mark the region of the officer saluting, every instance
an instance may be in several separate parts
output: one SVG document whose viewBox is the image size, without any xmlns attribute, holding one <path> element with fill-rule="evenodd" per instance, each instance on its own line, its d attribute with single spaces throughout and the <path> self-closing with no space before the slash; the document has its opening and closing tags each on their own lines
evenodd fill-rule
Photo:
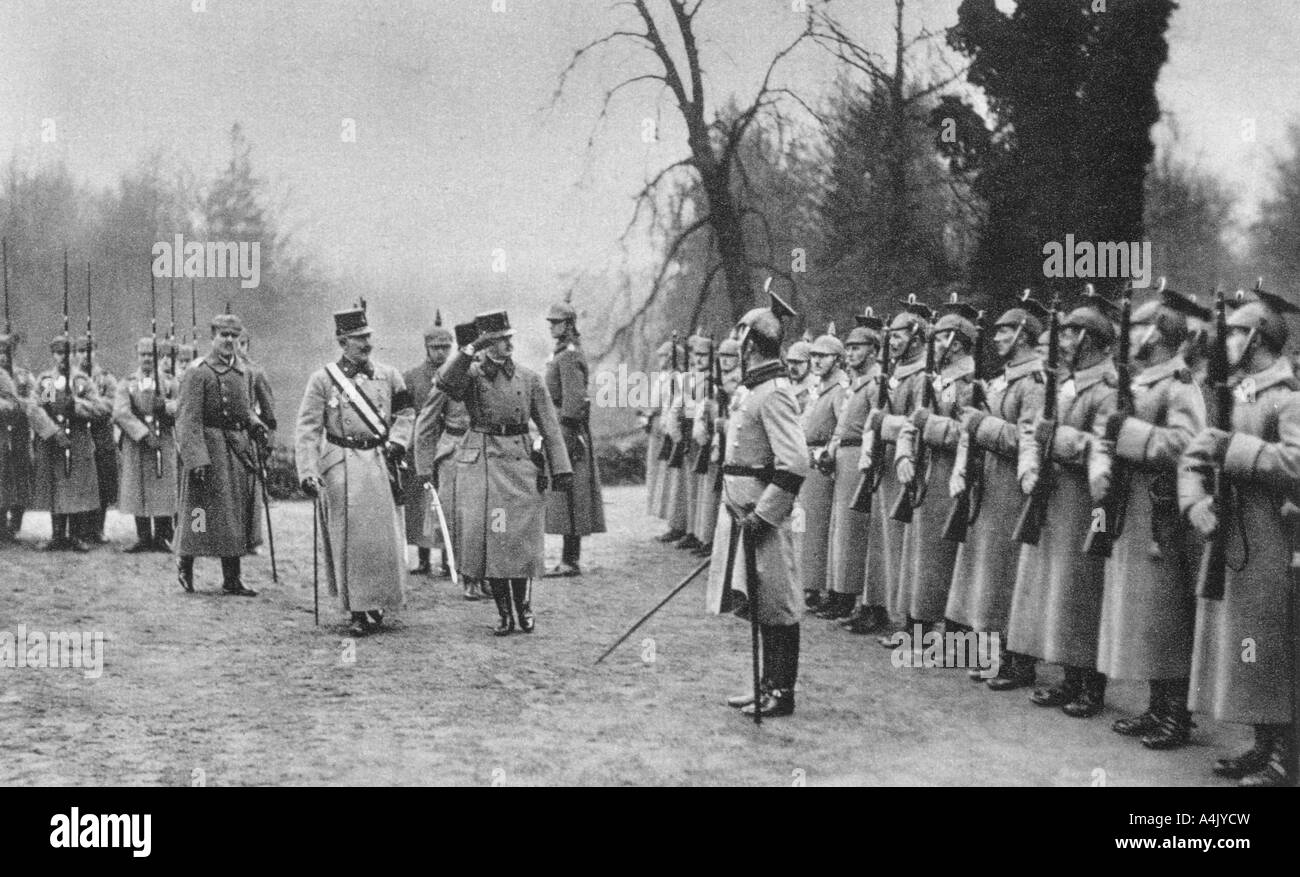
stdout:
<svg viewBox="0 0 1300 877">
<path fill-rule="evenodd" d="M 546 573 L 546 577 L 568 577 L 581 575 L 580 562 L 581 538 L 586 535 L 605 532 L 603 500 L 589 424 L 588 367 L 583 354 L 576 325 L 576 312 L 567 299 L 550 307 L 547 317 L 555 347 L 546 365 L 545 383 L 558 414 L 573 472 L 572 490 L 560 491 L 553 488 L 547 498 L 545 532 L 563 535 L 563 551 L 561 563 Z"/>
<path fill-rule="evenodd" d="M 793 714 L 804 599 L 794 560 L 794 541 L 789 520 L 795 499 L 809 470 L 809 457 L 793 386 L 779 357 L 782 334 L 781 318 L 795 313 L 774 294 L 769 308 L 756 308 L 745 314 L 737 325 L 745 374 L 730 414 L 726 435 L 723 498 L 729 521 L 719 516 L 709 580 L 709 609 L 716 613 L 729 609 L 738 594 L 745 594 L 748 611 L 756 611 L 762 643 L 763 666 L 759 704 L 751 694 L 731 698 L 728 705 L 744 708 L 748 715 L 759 709 L 763 717 Z M 755 557 L 747 564 L 740 529 L 748 531 L 755 543 Z M 750 581 L 745 569 L 756 567 L 756 581 Z"/>
<path fill-rule="evenodd" d="M 470 429 L 456 454 L 456 557 L 466 576 L 487 580 L 498 610 L 499 622 L 493 634 L 504 637 L 515 629 L 512 601 L 523 633 L 534 631 L 529 581 L 542 572 L 544 544 L 544 496 L 548 480 L 560 492 L 572 488 L 573 476 L 561 429 L 550 395 L 537 374 L 513 362 L 512 330 L 505 310 L 477 315 L 475 325 L 480 334 L 470 347 L 455 352 L 439 371 L 438 385 L 451 399 L 464 403 L 470 415 Z M 528 437 L 530 419 L 541 432 L 541 448 L 536 457 L 531 454 Z M 477 352 L 484 354 L 482 364 L 474 361 Z"/>
</svg>

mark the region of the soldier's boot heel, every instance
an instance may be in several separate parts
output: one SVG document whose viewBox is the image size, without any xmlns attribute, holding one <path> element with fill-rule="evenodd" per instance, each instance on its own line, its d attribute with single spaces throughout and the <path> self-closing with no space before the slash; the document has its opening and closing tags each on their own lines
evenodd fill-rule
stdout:
<svg viewBox="0 0 1300 877">
<path fill-rule="evenodd" d="M 507 636 L 515 630 L 515 624 L 511 606 L 511 596 L 508 580 L 498 579 L 488 579 L 491 594 L 497 607 L 499 619 L 497 626 L 493 630 L 493 636 Z"/>
<path fill-rule="evenodd" d="M 1112 726 L 1113 732 L 1126 736 L 1134 736 L 1141 737 L 1144 746 L 1148 745 L 1147 738 L 1160 730 L 1162 721 L 1168 710 L 1164 693 L 1164 684 L 1162 680 L 1154 679 L 1149 682 L 1150 691 L 1148 708 L 1145 712 L 1137 716 L 1122 718 L 1115 721 Z"/>
<path fill-rule="evenodd" d="M 1095 671 L 1080 669 L 1079 674 L 1082 681 L 1078 692 L 1075 698 L 1062 706 L 1062 710 L 1066 715 L 1076 718 L 1090 718 L 1100 713 L 1104 707 L 1104 698 L 1107 681 L 1105 675 Z"/>
<path fill-rule="evenodd" d="M 1216 760 L 1211 770 L 1215 775 L 1235 779 L 1239 779 L 1263 769 L 1267 764 L 1273 744 L 1273 727 L 1269 725 L 1255 725 L 1255 741 L 1252 748 L 1239 755 Z"/>
<path fill-rule="evenodd" d="M 529 580 L 525 578 L 521 579 L 510 579 L 519 627 L 523 633 L 532 633 L 535 628 L 535 619 L 531 608 Z"/>
<path fill-rule="evenodd" d="M 177 560 L 177 580 L 180 585 L 187 593 L 194 593 L 193 576 L 194 557 L 180 556 Z"/>
</svg>

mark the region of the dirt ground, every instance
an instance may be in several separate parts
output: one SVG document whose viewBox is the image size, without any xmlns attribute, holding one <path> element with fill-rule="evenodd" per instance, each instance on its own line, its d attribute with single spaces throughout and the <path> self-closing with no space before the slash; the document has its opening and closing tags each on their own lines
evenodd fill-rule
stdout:
<svg viewBox="0 0 1300 877">
<path fill-rule="evenodd" d="M 1029 785 L 1198 785 L 1219 783 L 1208 771 L 1212 759 L 1247 742 L 1248 730 L 1200 719 L 1194 745 L 1175 753 L 1154 753 L 1108 730 L 1115 717 L 1141 711 L 1146 687 L 1131 683 L 1113 684 L 1103 715 L 1082 721 L 1031 705 L 1024 691 L 993 694 L 958 670 L 896 668 L 874 638 L 851 636 L 816 618 L 806 622 L 797 714 L 756 728 L 721 702 L 748 684 L 748 624 L 704 614 L 702 577 L 598 668 L 595 656 L 698 562 L 651 539 L 663 526 L 645 516 L 642 489 L 626 486 L 605 493 L 612 532 L 585 541 L 585 578 L 540 581 L 535 588 L 536 634 L 493 639 L 491 601 L 465 602 L 448 580 L 413 577 L 407 608 L 389 633 L 350 641 L 338 611 L 322 596 L 320 629 L 312 621 L 311 506 L 277 502 L 274 509 L 281 582 L 272 584 L 268 557 L 246 559 L 246 583 L 262 593 L 256 600 L 222 597 L 216 561 L 198 561 L 196 595 L 178 589 L 168 556 L 120 554 L 133 535 L 130 519 L 112 513 L 108 532 L 116 544 L 83 556 L 36 551 L 49 532 L 48 515 L 30 514 L 19 546 L 0 549 L 0 630 L 103 631 L 104 673 L 90 680 L 78 669 L 0 668 L 0 783 L 13 784 L 242 785 L 246 784 Z M 548 538 L 548 563 L 558 554 L 558 538 Z"/>
</svg>

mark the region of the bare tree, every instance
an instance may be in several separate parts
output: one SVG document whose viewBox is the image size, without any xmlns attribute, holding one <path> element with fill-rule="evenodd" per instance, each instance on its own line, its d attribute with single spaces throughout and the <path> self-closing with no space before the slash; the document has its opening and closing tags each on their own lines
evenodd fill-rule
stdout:
<svg viewBox="0 0 1300 877">
<path fill-rule="evenodd" d="M 625 89 L 643 83 L 658 83 L 660 93 L 669 92 L 686 127 L 688 154 L 651 176 L 637 195 L 625 236 L 633 230 L 644 211 L 657 221 L 661 189 L 669 185 L 697 185 L 703 194 L 703 214 L 693 217 L 668 241 L 663 259 L 646 298 L 634 309 L 628 321 L 615 330 L 602 356 L 631 336 L 662 290 L 665 277 L 684 244 L 696 234 L 708 233 L 716 261 L 707 269 L 700 299 L 706 298 L 711 280 L 721 275 L 733 319 L 753 305 L 752 271 L 776 274 L 793 284 L 793 277 L 766 254 L 755 258 L 746 243 L 745 220 L 758 210 L 744 198 L 741 146 L 752 127 L 761 117 L 781 127 L 788 123 L 782 109 L 791 102 L 816 117 L 816 113 L 792 90 L 772 84 L 776 65 L 813 34 L 811 10 L 801 33 L 772 58 L 752 100 L 729 114 L 715 111 L 710 121 L 695 18 L 706 0 L 665 0 L 668 21 L 662 28 L 646 0 L 617 3 L 614 8 L 630 7 L 635 14 L 633 26 L 614 30 L 578 49 L 560 76 L 554 98 L 560 97 L 567 77 L 590 51 L 613 44 L 631 44 L 653 58 L 653 69 L 630 76 L 605 92 L 598 119 L 604 119 L 611 101 Z M 766 218 L 759 216 L 759 227 L 766 226 Z M 739 188 L 733 184 L 738 176 L 743 182 Z M 703 306 L 697 302 L 695 313 Z"/>
</svg>

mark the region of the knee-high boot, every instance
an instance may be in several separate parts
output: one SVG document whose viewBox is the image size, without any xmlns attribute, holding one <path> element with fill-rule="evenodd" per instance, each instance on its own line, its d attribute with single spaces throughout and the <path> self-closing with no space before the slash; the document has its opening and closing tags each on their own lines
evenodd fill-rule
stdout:
<svg viewBox="0 0 1300 877">
<path fill-rule="evenodd" d="M 516 612 L 520 629 L 525 633 L 532 633 L 535 628 L 535 620 L 531 607 L 531 581 L 526 578 L 511 578 L 510 582 Z"/>
<path fill-rule="evenodd" d="M 515 623 L 511 605 L 511 597 L 510 580 L 501 578 L 488 578 L 487 581 L 499 615 L 499 623 L 493 631 L 494 636 L 506 636 L 515 630 Z"/>
</svg>

